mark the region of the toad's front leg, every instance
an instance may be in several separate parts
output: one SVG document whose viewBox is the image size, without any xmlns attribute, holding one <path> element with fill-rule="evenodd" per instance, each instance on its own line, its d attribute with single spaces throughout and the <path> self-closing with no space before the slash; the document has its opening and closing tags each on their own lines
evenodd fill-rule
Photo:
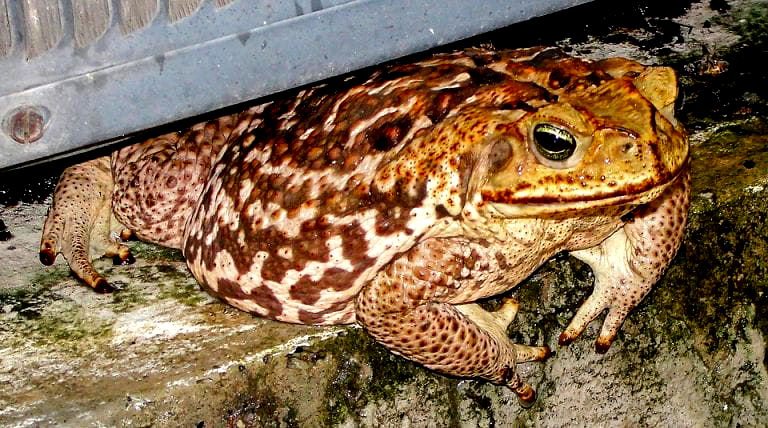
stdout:
<svg viewBox="0 0 768 428">
<path fill-rule="evenodd" d="M 517 312 L 517 303 L 508 301 L 498 312 L 490 313 L 475 304 L 460 304 L 455 306 L 458 295 L 468 296 L 465 286 L 474 286 L 471 280 L 460 280 L 462 262 L 459 257 L 445 252 L 435 252 L 436 257 L 418 257 L 431 250 L 423 244 L 392 263 L 361 291 L 357 301 L 357 319 L 374 338 L 395 353 L 420 363 L 431 369 L 453 376 L 477 377 L 510 387 L 518 396 L 521 405 L 529 407 L 535 399 L 534 389 L 522 380 L 516 370 L 517 362 L 540 361 L 549 356 L 549 348 L 520 345 L 510 342 L 505 330 Z"/>
<path fill-rule="evenodd" d="M 629 312 L 647 295 L 669 265 L 682 241 L 690 199 L 690 171 L 684 171 L 668 189 L 658 198 L 634 212 L 629 222 L 597 247 L 571 252 L 572 255 L 590 265 L 595 277 L 594 291 L 581 307 L 559 339 L 561 345 L 568 344 L 582 333 L 586 326 L 604 310 L 608 310 L 601 332 L 596 342 L 596 350 L 600 353 L 606 353 Z"/>
</svg>

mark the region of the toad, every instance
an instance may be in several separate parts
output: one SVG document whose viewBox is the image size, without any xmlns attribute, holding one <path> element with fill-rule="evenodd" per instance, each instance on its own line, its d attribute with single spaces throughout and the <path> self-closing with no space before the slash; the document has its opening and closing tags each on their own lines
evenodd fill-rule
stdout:
<svg viewBox="0 0 768 428">
<path fill-rule="evenodd" d="M 393 352 L 444 374 L 480 378 L 512 388 L 524 406 L 533 403 L 535 392 L 517 373 L 516 363 L 546 359 L 549 347 L 514 344 L 505 332 L 519 305 L 509 299 L 494 313 L 473 302 L 508 291 L 557 253 L 565 251 L 590 265 L 595 277 L 594 290 L 559 337 L 560 345 L 573 341 L 595 317 L 607 310 L 596 344 L 597 352 L 606 352 L 629 312 L 645 297 L 670 263 L 682 239 L 690 194 L 689 153 L 686 132 L 673 115 L 677 89 L 675 71 L 620 58 L 592 61 L 572 57 L 553 47 L 502 51 L 468 49 L 311 87 L 251 108 L 120 149 L 111 155 L 68 168 L 60 179 L 42 236 L 40 258 L 48 266 L 62 253 L 76 275 L 100 293 L 113 290 L 107 280 L 92 267 L 91 258 L 107 254 L 128 262 L 132 256 L 120 239 L 134 233 L 140 239 L 181 250 L 193 275 L 207 291 L 241 310 L 283 322 L 322 325 L 359 323 L 373 338 Z"/>
</svg>

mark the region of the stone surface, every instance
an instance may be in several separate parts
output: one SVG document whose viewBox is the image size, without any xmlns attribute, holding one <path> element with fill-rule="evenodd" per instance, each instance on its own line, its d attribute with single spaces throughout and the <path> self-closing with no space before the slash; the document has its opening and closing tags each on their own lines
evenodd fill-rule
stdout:
<svg viewBox="0 0 768 428">
<path fill-rule="evenodd" d="M 549 344 L 556 352 L 544 363 L 522 365 L 523 375 L 537 388 L 539 399 L 532 409 L 521 409 L 512 391 L 481 382 L 443 377 L 393 355 L 353 327 L 315 328 L 259 320 L 216 301 L 200 291 L 177 252 L 133 242 L 136 265 L 113 267 L 108 259 L 96 264 L 121 290 L 111 295 L 99 295 L 76 283 L 61 260 L 51 269 L 38 264 L 36 252 L 51 185 L 50 175 L 58 166 L 0 176 L 0 291 L 0 426 L 516 426 L 768 426 L 768 382 L 766 346 L 768 334 L 768 78 L 763 66 L 768 58 L 768 3 L 763 1 L 649 2 L 620 7 L 601 0 L 581 9 L 527 23 L 469 41 L 471 45 L 491 42 L 500 48 L 552 43 L 588 56 L 624 55 L 650 63 L 669 64 L 679 70 L 686 98 L 680 115 L 691 131 L 694 175 L 694 203 L 685 241 L 672 267 L 648 298 L 630 316 L 608 354 L 598 356 L 593 348 L 600 320 L 594 322 L 582 337 L 566 348 L 556 347 L 557 337 L 591 289 L 592 274 L 586 266 L 565 255 L 550 261 L 510 294 L 521 299 L 521 313 L 508 332 L 520 343 Z"/>
</svg>

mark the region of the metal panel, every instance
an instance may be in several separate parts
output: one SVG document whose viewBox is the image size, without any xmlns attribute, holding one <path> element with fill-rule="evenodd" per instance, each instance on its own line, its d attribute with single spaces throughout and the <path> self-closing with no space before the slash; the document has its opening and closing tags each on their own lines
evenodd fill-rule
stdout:
<svg viewBox="0 0 768 428">
<path fill-rule="evenodd" d="M 237 0 L 233 1 L 159 0 L 34 0 L 12 1 L 0 0 L 0 49 L 3 45 L 2 5 L 7 6 L 10 42 L 9 55 L 0 56 L 0 76 L 12 76 L 0 79 L 0 169 L 75 150 L 141 130 L 199 114 L 429 48 L 582 3 L 588 0 L 474 0 L 469 8 L 466 0 Z M 15 31 L 29 31 L 26 6 L 35 4 L 47 17 L 46 22 L 53 23 L 52 34 L 46 34 L 31 49 Z M 92 31 L 86 29 L 86 22 L 93 22 Z"/>
<path fill-rule="evenodd" d="M 27 57 L 31 58 L 51 49 L 57 45 L 63 36 L 63 31 L 58 0 L 21 0 L 19 3 L 23 11 L 25 26 L 25 33 L 27 40 Z"/>
<path fill-rule="evenodd" d="M 9 19 L 7 11 L 6 0 L 0 0 L 0 57 L 2 57 L 10 54 L 11 42 L 11 28 Z"/>
<path fill-rule="evenodd" d="M 72 0 L 74 33 L 75 43 L 76 48 L 84 48 L 99 38 L 105 33 L 109 26 L 111 18 L 109 4 L 107 0 Z"/>
</svg>

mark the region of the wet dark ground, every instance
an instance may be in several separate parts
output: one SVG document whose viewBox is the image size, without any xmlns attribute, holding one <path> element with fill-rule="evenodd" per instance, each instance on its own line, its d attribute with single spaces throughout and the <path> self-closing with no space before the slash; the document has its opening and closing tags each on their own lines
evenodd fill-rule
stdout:
<svg viewBox="0 0 768 428">
<path fill-rule="evenodd" d="M 619 2 L 608 0 L 599 0 L 588 4 L 522 23 L 433 50 L 444 51 L 479 45 L 490 44 L 499 49 L 556 44 L 567 37 L 574 45 L 592 38 L 608 43 L 622 43 L 636 46 L 651 54 L 666 57 L 669 65 L 677 69 L 681 76 L 685 96 L 680 105 L 679 116 L 690 129 L 699 129 L 716 120 L 720 121 L 765 112 L 768 108 L 768 75 L 763 68 L 754 65 L 768 63 L 768 26 L 765 20 L 748 20 L 739 31 L 744 39 L 738 46 L 723 50 L 716 46 L 701 46 L 701 52 L 693 58 L 676 56 L 669 46 L 684 42 L 685 34 L 692 29 L 671 20 L 683 14 L 696 2 L 682 0 Z M 21 169 L 0 171 L 0 205 L 12 206 L 22 202 L 30 203 L 43 201 L 52 193 L 58 177 L 66 167 L 110 151 L 102 149 L 98 151 Z M 186 125 L 208 117 L 214 117 L 249 105 L 245 104 L 166 126 L 157 130 L 146 130 L 128 142 L 175 129 L 182 129 Z M 726 15 L 731 8 L 726 0 L 708 1 L 710 8 Z M 727 72 L 712 73 L 713 64 L 726 64 Z M 642 30 L 642 37 L 637 36 L 637 30 Z"/>
</svg>

